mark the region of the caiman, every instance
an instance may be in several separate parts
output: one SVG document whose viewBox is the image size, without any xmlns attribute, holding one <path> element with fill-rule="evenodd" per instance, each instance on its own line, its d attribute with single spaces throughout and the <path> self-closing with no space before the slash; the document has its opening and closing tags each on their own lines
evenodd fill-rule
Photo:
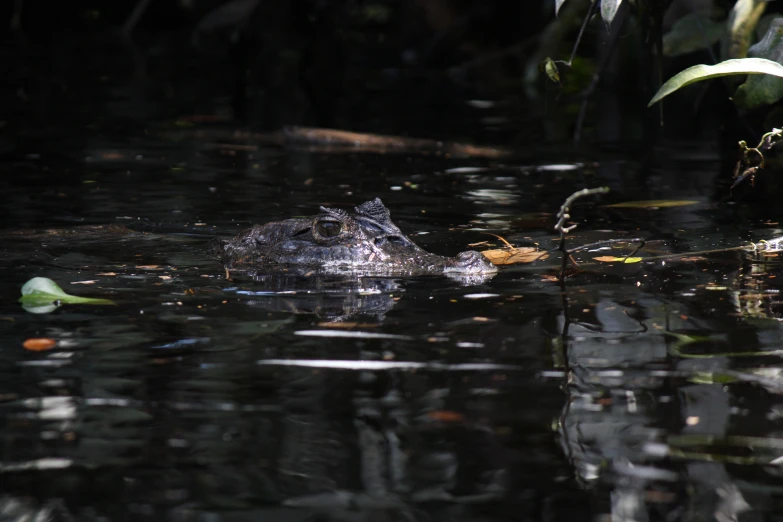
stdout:
<svg viewBox="0 0 783 522">
<path fill-rule="evenodd" d="M 216 242 L 217 254 L 229 274 L 233 270 L 264 270 L 282 267 L 298 271 L 308 270 L 330 274 L 357 274 L 365 276 L 390 276 L 440 274 L 456 276 L 487 276 L 497 272 L 497 268 L 477 251 L 464 251 L 453 257 L 442 256 L 425 251 L 408 238 L 391 220 L 390 213 L 378 197 L 355 207 L 353 214 L 341 209 L 321 207 L 319 214 L 311 217 L 288 219 L 255 226 L 241 232 L 231 239 Z"/>
</svg>

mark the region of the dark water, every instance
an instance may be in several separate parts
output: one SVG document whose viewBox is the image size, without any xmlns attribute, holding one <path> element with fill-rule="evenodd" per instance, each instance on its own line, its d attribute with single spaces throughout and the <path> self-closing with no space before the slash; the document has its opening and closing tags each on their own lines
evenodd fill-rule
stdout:
<svg viewBox="0 0 783 522">
<path fill-rule="evenodd" d="M 710 143 L 666 143 L 655 154 L 543 151 L 521 148 L 518 160 L 493 161 L 420 155 L 326 154 L 264 145 L 231 136 L 231 123 L 188 123 L 187 100 L 166 98 L 142 88 L 163 83 L 159 78 L 136 84 L 104 63 L 83 62 L 83 88 L 54 96 L 39 122 L 11 118 L 0 180 L 3 204 L 0 294 L 0 520 L 617 520 L 775 520 L 783 506 L 780 465 L 783 423 L 779 267 L 739 251 L 704 253 L 781 235 L 777 222 L 713 197 L 719 161 Z M 614 191 L 599 204 L 638 199 L 688 199 L 697 203 L 673 208 L 620 209 L 582 203 L 575 209 L 572 245 L 619 237 L 650 239 L 637 264 L 594 263 L 594 256 L 629 254 L 630 249 L 585 252 L 564 289 L 555 280 L 558 258 L 504 268 L 493 279 L 470 287 L 445 277 L 317 279 L 287 291 L 275 282 L 227 281 L 219 264 L 205 253 L 208 239 L 257 223 L 315 212 L 320 204 L 350 207 L 379 195 L 391 210 L 395 222 L 425 249 L 449 256 L 499 233 L 516 245 L 553 246 L 555 214 L 562 200 L 577 188 L 606 185 Z M 22 284 L 35 275 L 52 278 L 69 293 L 113 299 L 114 306 L 64 305 L 48 314 L 30 313 L 16 303 Z M 198 111 L 214 115 L 228 100 L 209 92 Z M 54 339 L 55 349 L 27 351 L 22 344 L 32 338 Z M 465 108 L 438 115 L 442 133 Z"/>
</svg>

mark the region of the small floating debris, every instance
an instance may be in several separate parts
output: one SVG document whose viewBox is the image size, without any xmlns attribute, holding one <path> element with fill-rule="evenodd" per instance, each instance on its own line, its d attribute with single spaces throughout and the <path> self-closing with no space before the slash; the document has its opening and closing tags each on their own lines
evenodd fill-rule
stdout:
<svg viewBox="0 0 783 522">
<path fill-rule="evenodd" d="M 630 201 L 611 204 L 602 206 L 605 208 L 620 208 L 643 209 L 652 209 L 669 208 L 699 204 L 702 201 L 694 200 L 641 200 L 637 201 Z"/>
</svg>

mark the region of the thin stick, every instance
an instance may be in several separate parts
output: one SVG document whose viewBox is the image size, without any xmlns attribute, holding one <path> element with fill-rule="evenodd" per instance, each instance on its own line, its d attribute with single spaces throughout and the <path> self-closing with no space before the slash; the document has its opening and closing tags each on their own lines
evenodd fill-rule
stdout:
<svg viewBox="0 0 783 522">
<path fill-rule="evenodd" d="M 610 189 L 607 187 L 600 187 L 591 189 L 583 189 L 572 194 L 566 199 L 557 215 L 558 221 L 554 228 L 560 235 L 560 242 L 558 250 L 562 251 L 561 279 L 565 279 L 565 272 L 567 268 L 569 253 L 565 246 L 566 234 L 576 228 L 577 224 L 569 226 L 565 226 L 566 221 L 570 218 L 570 208 L 577 199 L 587 196 L 608 193 Z"/>
</svg>

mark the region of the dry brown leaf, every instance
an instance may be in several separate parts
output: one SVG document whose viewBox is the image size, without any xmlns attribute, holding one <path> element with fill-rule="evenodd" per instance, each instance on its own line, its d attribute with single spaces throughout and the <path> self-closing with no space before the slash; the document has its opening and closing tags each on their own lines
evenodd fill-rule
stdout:
<svg viewBox="0 0 783 522">
<path fill-rule="evenodd" d="M 481 252 L 489 261 L 496 265 L 506 265 L 518 263 L 528 263 L 542 259 L 548 258 L 548 253 L 544 251 L 540 251 L 533 247 L 518 247 L 516 248 L 504 248 L 488 250 Z"/>
</svg>

